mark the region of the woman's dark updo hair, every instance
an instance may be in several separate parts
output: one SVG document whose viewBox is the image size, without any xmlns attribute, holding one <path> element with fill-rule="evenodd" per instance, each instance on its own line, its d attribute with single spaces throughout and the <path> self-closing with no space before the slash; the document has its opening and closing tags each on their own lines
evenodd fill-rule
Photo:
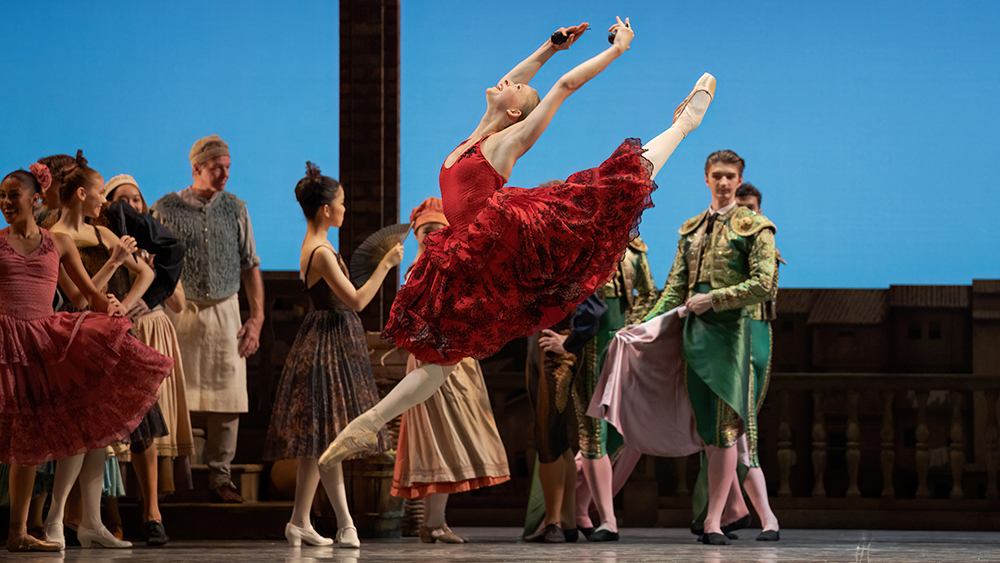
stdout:
<svg viewBox="0 0 1000 563">
<path fill-rule="evenodd" d="M 313 220 L 321 207 L 330 203 L 341 189 L 341 184 L 335 179 L 321 175 L 319 167 L 311 162 L 306 162 L 306 176 L 297 183 L 295 189 L 295 195 L 307 219 Z"/>
<path fill-rule="evenodd" d="M 53 179 L 53 186 L 58 188 L 59 200 L 64 204 L 72 198 L 78 188 L 85 188 L 89 182 L 95 181 L 96 171 L 89 167 L 87 159 L 83 157 L 82 150 L 78 150 L 75 158 L 69 163 L 64 161 L 57 163 L 58 172 L 52 169 Z M 62 159 L 65 155 L 56 155 L 48 159 Z"/>
<path fill-rule="evenodd" d="M 2 182 L 5 182 L 9 179 L 13 179 L 19 182 L 21 186 L 30 190 L 32 194 L 36 194 L 40 192 L 41 188 L 38 181 L 32 173 L 23 169 L 19 169 L 8 174 L 3 178 Z"/>
</svg>

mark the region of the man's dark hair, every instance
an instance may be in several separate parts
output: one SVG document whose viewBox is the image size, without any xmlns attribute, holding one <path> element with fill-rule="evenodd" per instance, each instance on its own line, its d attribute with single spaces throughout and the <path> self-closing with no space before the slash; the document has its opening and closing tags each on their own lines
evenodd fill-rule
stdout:
<svg viewBox="0 0 1000 563">
<path fill-rule="evenodd" d="M 758 207 L 762 207 L 762 193 L 754 186 L 750 182 L 745 182 L 736 190 L 735 195 L 737 198 L 744 197 L 749 197 L 751 196 L 756 198 Z"/>
<path fill-rule="evenodd" d="M 729 150 L 721 150 L 710 154 L 706 161 L 705 168 L 706 175 L 707 174 L 712 165 L 721 163 L 735 165 L 738 169 L 740 175 L 742 175 L 745 167 L 745 163 L 743 159 L 733 151 Z"/>
</svg>

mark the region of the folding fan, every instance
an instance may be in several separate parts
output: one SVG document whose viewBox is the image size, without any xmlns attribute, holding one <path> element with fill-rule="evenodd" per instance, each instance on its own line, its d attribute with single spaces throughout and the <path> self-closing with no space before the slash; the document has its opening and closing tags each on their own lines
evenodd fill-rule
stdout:
<svg viewBox="0 0 1000 563">
<path fill-rule="evenodd" d="M 404 223 L 387 226 L 377 231 L 365 239 L 352 254 L 350 270 L 353 283 L 358 287 L 362 286 L 370 278 L 383 258 L 395 245 L 404 241 L 410 230 L 411 223 Z"/>
</svg>

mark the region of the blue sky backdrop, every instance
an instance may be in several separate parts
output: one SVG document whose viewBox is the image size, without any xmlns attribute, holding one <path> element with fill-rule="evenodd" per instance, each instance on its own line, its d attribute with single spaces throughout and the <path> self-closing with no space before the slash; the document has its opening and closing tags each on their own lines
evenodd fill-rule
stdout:
<svg viewBox="0 0 1000 563">
<path fill-rule="evenodd" d="M 527 188 L 601 163 L 626 136 L 649 139 L 667 127 L 673 111 L 703 71 L 718 77 L 718 93 L 702 126 L 684 141 L 659 175 L 654 208 L 645 213 L 642 229 L 656 281 L 664 284 L 681 222 L 709 205 L 702 169 L 706 155 L 717 149 L 732 148 L 747 160 L 746 178 L 765 192 L 764 211 L 778 226 L 777 244 L 790 264 L 781 271 L 784 287 L 884 287 L 890 284 L 967 284 L 973 278 L 1000 278 L 1000 250 L 991 213 L 995 203 L 1000 121 L 1000 2 L 675 2 L 511 1 L 500 3 L 402 0 L 402 208 L 407 211 L 438 191 L 437 178 L 442 161 L 474 128 L 485 106 L 484 92 L 559 26 L 589 21 L 593 28 L 572 48 L 553 57 L 531 83 L 543 94 L 560 75 L 607 46 L 605 30 L 617 15 L 630 16 L 637 34 L 630 51 L 568 100 L 533 149 L 520 160 L 509 183 Z M 264 269 L 295 269 L 305 224 L 292 193 L 308 159 L 318 162 L 327 174 L 338 176 L 338 6 L 332 1 L 135 3 L 111 0 L 99 2 L 5 2 L 0 64 L 8 72 L 0 97 L 0 171 L 26 167 L 38 157 L 80 148 L 104 177 L 127 172 L 138 178 L 148 202 L 191 183 L 187 153 L 195 139 L 215 132 L 231 145 L 233 165 L 229 189 L 248 201 Z"/>
</svg>

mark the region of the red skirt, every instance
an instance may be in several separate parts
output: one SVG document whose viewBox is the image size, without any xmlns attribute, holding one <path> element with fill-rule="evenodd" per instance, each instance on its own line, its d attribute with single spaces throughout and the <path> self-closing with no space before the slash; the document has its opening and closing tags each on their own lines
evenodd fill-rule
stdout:
<svg viewBox="0 0 1000 563">
<path fill-rule="evenodd" d="M 115 441 L 127 439 L 156 400 L 160 384 L 173 367 L 173 360 L 158 353 L 129 334 L 130 320 L 91 312 L 78 313 L 59 313 L 40 319 L 22 319 L 0 314 L 0 462 L 32 465 L 104 447 Z"/>
<path fill-rule="evenodd" d="M 426 237 L 426 249 L 416 263 L 408 280 L 395 299 L 382 338 L 390 338 L 421 361 L 451 366 L 466 357 L 483 358 L 493 355 L 507 342 L 556 324 L 611 277 L 630 239 L 636 235 L 642 212 L 653 206 L 649 195 L 657 188 L 651 178 L 652 164 L 642 156 L 641 140 L 628 138 L 601 166 L 572 174 L 565 183 L 551 187 L 528 189 L 504 186 L 493 195 L 466 229 L 445 228 Z"/>
</svg>

